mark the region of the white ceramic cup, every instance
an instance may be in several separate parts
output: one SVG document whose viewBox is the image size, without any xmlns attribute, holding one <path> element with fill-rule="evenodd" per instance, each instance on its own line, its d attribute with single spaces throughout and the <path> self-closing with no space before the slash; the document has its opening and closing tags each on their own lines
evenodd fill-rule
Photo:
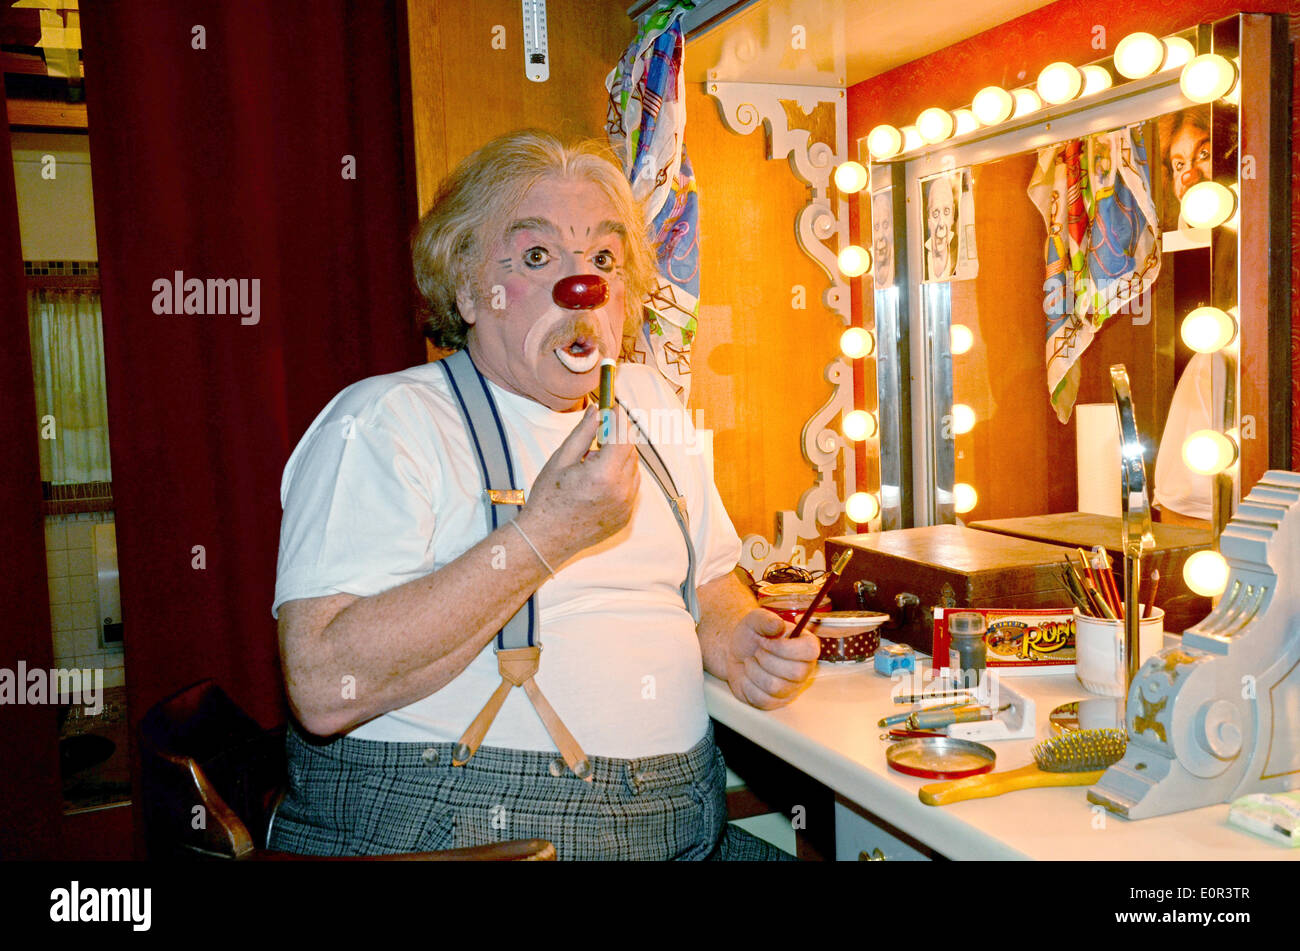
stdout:
<svg viewBox="0 0 1300 951">
<path fill-rule="evenodd" d="M 1124 690 L 1124 676 L 1120 661 L 1124 636 L 1124 622 L 1117 620 L 1098 619 L 1081 614 L 1076 607 L 1073 612 L 1076 629 L 1075 647 L 1076 655 L 1076 676 L 1085 689 L 1100 696 L 1120 697 Z M 1140 625 L 1139 665 L 1163 647 L 1163 629 L 1164 613 L 1162 609 L 1153 608 L 1151 617 L 1143 618 Z"/>
</svg>

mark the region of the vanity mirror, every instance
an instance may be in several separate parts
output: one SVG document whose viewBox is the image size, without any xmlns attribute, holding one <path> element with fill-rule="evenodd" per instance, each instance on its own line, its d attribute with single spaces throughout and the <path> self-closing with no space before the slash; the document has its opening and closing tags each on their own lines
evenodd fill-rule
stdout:
<svg viewBox="0 0 1300 951">
<path fill-rule="evenodd" d="M 1054 64 L 1020 90 L 986 89 L 966 109 L 932 109 L 874 129 L 857 142 L 860 158 L 871 163 L 871 193 L 860 205 L 878 263 L 874 283 L 884 527 L 897 527 L 1083 511 L 1119 515 L 1118 435 L 1110 390 L 1110 365 L 1127 366 L 1147 465 L 1163 520 L 1221 527 L 1266 468 L 1290 466 L 1290 333 L 1286 99 L 1276 87 L 1287 48 L 1283 17 L 1243 14 L 1160 39 L 1141 33 L 1117 46 L 1113 57 L 1090 64 Z"/>
</svg>

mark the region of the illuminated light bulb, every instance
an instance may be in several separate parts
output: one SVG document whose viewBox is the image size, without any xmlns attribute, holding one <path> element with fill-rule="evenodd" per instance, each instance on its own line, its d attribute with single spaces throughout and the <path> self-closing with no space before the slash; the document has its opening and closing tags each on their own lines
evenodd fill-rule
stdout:
<svg viewBox="0 0 1300 951">
<path fill-rule="evenodd" d="M 1226 435 L 1213 430 L 1201 430 L 1193 433 L 1184 443 L 1182 449 L 1183 461 L 1190 470 L 1200 475 L 1215 475 L 1232 465 L 1237 460 L 1237 446 Z"/>
<path fill-rule="evenodd" d="M 1216 182 L 1204 181 L 1193 185 L 1184 193 L 1181 202 L 1182 217 L 1191 228 L 1213 228 L 1219 226 L 1232 217 L 1236 210 L 1237 202 L 1236 194 L 1228 188 Z"/>
<path fill-rule="evenodd" d="M 897 128 L 887 124 L 875 126 L 868 135 L 867 142 L 869 152 L 875 158 L 881 160 L 887 160 L 898 154 L 903 146 L 903 135 Z"/>
<path fill-rule="evenodd" d="M 853 278 L 860 276 L 870 271 L 872 263 L 871 254 L 865 249 L 855 245 L 849 245 L 839 252 L 837 263 L 840 270 L 846 277 Z"/>
<path fill-rule="evenodd" d="M 1196 352 L 1209 354 L 1219 350 L 1229 345 L 1237 334 L 1237 325 L 1232 316 L 1218 308 L 1208 306 L 1195 308 L 1184 319 L 1181 326 L 1181 336 L 1185 344 Z"/>
<path fill-rule="evenodd" d="M 951 328 L 951 341 L 950 345 L 951 353 L 955 355 L 963 354 L 969 351 L 973 345 L 974 339 L 972 331 L 963 324 L 953 324 Z"/>
<path fill-rule="evenodd" d="M 1223 593 L 1227 585 L 1229 567 L 1222 555 L 1215 551 L 1203 550 L 1193 554 L 1184 562 L 1183 576 L 1188 588 L 1197 594 L 1206 597 L 1216 597 Z"/>
<path fill-rule="evenodd" d="M 1240 106 L 1241 84 L 1236 82 L 1228 92 L 1224 94 L 1223 98 L 1224 102 L 1234 106 Z M 1231 61 L 1235 66 L 1238 76 L 1240 76 L 1240 57 L 1236 56 Z"/>
<path fill-rule="evenodd" d="M 1084 84 L 1081 96 L 1089 96 L 1109 88 L 1113 85 L 1113 78 L 1107 69 L 1101 65 L 1090 64 L 1081 68 Z"/>
<path fill-rule="evenodd" d="M 909 125 L 904 127 L 900 130 L 903 138 L 902 151 L 912 151 L 920 147 L 924 142 L 920 135 L 919 131 L 915 125 Z"/>
<path fill-rule="evenodd" d="M 951 136 L 955 125 L 953 116 L 945 110 L 934 107 L 930 107 L 921 112 L 916 121 L 916 128 L 923 141 L 928 144 L 935 144 L 943 141 Z"/>
<path fill-rule="evenodd" d="M 877 423 L 873 414 L 860 410 L 855 410 L 845 414 L 843 419 L 842 430 L 846 437 L 855 442 L 874 437 L 877 431 Z"/>
<path fill-rule="evenodd" d="M 1164 49 L 1164 58 L 1160 67 L 1161 72 L 1167 71 L 1176 68 L 1182 67 L 1196 55 L 1194 46 L 1184 38 L 1175 36 L 1160 39 Z"/>
<path fill-rule="evenodd" d="M 1200 103 L 1208 103 L 1226 96 L 1236 84 L 1238 76 L 1236 67 L 1233 62 L 1220 55 L 1214 54 L 1204 54 L 1191 59 L 1183 67 L 1180 79 L 1180 87 L 1184 96 L 1190 100 Z"/>
<path fill-rule="evenodd" d="M 878 516 L 880 511 L 880 504 L 876 494 L 859 492 L 853 494 L 846 500 L 845 507 L 846 513 L 849 519 L 858 523 L 870 522 Z"/>
<path fill-rule="evenodd" d="M 969 433 L 974 427 L 976 420 L 976 415 L 973 409 L 969 405 L 957 403 L 952 406 L 952 422 L 954 434 L 962 434 Z"/>
<path fill-rule="evenodd" d="M 997 86 L 990 86 L 982 89 L 975 95 L 971 107 L 972 112 L 983 125 L 995 125 L 1004 121 L 1011 116 L 1015 103 L 1012 94 Z"/>
<path fill-rule="evenodd" d="M 851 359 L 858 359 L 866 356 L 874 351 L 874 339 L 871 333 L 864 329 L 854 327 L 844 331 L 840 339 L 840 346 L 843 353 Z"/>
<path fill-rule="evenodd" d="M 1018 118 L 1024 115 L 1040 110 L 1043 106 L 1043 101 L 1033 89 L 1021 88 L 1012 92 L 1015 105 L 1014 109 L 1013 118 Z"/>
<path fill-rule="evenodd" d="M 1150 33 L 1136 32 L 1123 38 L 1116 47 L 1113 60 L 1116 70 L 1123 76 L 1129 79 L 1140 79 L 1155 73 L 1159 68 L 1165 56 L 1165 48 L 1159 39 Z"/>
<path fill-rule="evenodd" d="M 954 510 L 959 514 L 964 514 L 973 510 L 978 502 L 978 496 L 976 490 L 967 483 L 957 483 L 953 488 L 954 502 Z"/>
<path fill-rule="evenodd" d="M 963 135 L 976 130 L 979 126 L 979 121 L 975 115 L 970 109 L 964 108 L 954 110 L 953 115 L 955 123 L 955 128 L 954 135 L 957 136 Z"/>
<path fill-rule="evenodd" d="M 841 193 L 851 194 L 861 191 L 866 185 L 868 176 L 866 168 L 858 162 L 848 161 L 839 165 L 836 169 L 834 176 L 836 187 Z"/>
<path fill-rule="evenodd" d="M 1079 95 L 1083 87 L 1084 78 L 1081 72 L 1071 64 L 1064 62 L 1055 62 L 1044 68 L 1040 73 L 1037 80 L 1037 93 L 1045 103 L 1060 104 L 1071 101 Z"/>
</svg>

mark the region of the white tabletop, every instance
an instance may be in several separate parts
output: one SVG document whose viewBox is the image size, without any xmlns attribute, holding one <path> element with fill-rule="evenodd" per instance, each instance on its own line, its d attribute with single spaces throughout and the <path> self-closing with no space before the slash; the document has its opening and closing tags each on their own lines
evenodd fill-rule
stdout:
<svg viewBox="0 0 1300 951">
<path fill-rule="evenodd" d="M 1228 825 L 1226 803 L 1177 814 L 1130 821 L 1087 803 L 1085 786 L 1030 789 L 933 808 L 919 801 L 917 792 L 927 781 L 900 774 L 887 767 L 878 719 L 911 708 L 892 703 L 890 678 L 876 674 L 871 664 L 821 665 L 813 683 L 791 704 L 776 711 L 760 711 L 736 700 L 723 682 L 706 674 L 706 697 L 710 715 L 722 723 L 877 816 L 951 859 L 1040 859 L 1235 860 L 1300 859 L 1300 850 L 1280 846 Z M 1038 732 L 1035 739 L 986 741 L 998 755 L 996 770 L 1015 769 L 1032 762 L 1031 748 L 1052 733 L 1047 719 L 1056 705 L 1088 696 L 1072 675 L 1032 675 L 1003 680 L 1035 700 Z"/>
</svg>

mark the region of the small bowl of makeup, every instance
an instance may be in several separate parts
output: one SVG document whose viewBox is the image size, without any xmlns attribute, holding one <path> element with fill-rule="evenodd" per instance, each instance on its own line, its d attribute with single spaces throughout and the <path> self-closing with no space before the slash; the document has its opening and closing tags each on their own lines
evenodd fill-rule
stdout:
<svg viewBox="0 0 1300 951">
<path fill-rule="evenodd" d="M 819 660 L 831 663 L 861 663 L 872 659 L 880 645 L 879 627 L 889 619 L 889 615 L 881 612 L 855 610 L 851 611 L 833 611 L 823 614 L 815 614 L 808 626 L 819 639 L 821 646 Z"/>
</svg>

